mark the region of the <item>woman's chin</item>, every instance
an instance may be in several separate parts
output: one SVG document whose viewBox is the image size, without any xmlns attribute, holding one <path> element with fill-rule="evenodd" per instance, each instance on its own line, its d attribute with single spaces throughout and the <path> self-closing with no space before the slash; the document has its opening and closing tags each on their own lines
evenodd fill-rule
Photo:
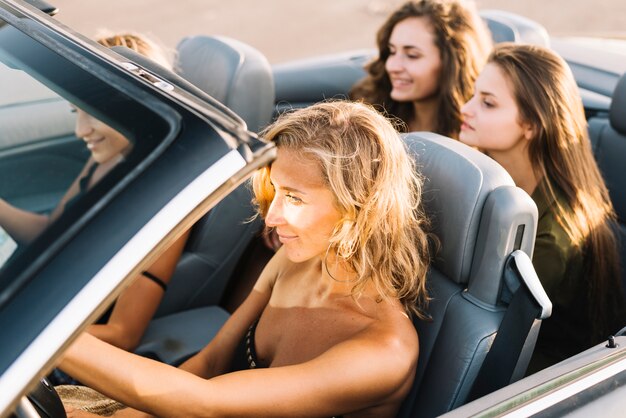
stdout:
<svg viewBox="0 0 626 418">
<path fill-rule="evenodd" d="M 390 95 L 390 96 L 394 101 L 399 102 L 409 102 L 415 100 L 410 95 L 406 93 L 406 92 L 393 90 Z"/>
</svg>

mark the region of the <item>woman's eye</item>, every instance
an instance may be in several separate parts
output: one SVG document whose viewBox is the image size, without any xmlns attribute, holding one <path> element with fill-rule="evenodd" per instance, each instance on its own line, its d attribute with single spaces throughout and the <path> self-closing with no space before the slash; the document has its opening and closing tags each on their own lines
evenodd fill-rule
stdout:
<svg viewBox="0 0 626 418">
<path fill-rule="evenodd" d="M 483 105 L 488 108 L 492 108 L 496 105 L 488 101 L 483 101 Z"/>
<path fill-rule="evenodd" d="M 69 110 L 72 113 L 77 113 L 77 109 L 75 107 L 71 106 L 70 105 Z"/>
<path fill-rule="evenodd" d="M 285 197 L 289 202 L 294 204 L 298 204 L 302 203 L 302 200 L 299 198 L 290 194 L 286 194 Z"/>
</svg>

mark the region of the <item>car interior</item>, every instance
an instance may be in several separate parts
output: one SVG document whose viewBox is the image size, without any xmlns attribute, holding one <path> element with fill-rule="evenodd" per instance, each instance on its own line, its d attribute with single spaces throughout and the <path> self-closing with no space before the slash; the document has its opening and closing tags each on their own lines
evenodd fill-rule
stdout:
<svg viewBox="0 0 626 418">
<path fill-rule="evenodd" d="M 434 320 L 416 322 L 420 340 L 420 358 L 415 382 L 399 416 L 434 416 L 450 410 L 523 377 L 541 321 L 550 315 L 551 306 L 530 263 L 537 219 L 536 209 L 527 196 L 514 186 L 507 173 L 485 156 L 454 141 L 432 134 L 412 133 L 405 137 L 428 181 L 424 195 L 428 213 L 435 216 L 435 233 L 444 244 L 428 278 L 433 298 L 429 312 Z M 267 84 L 275 83 L 275 103 L 271 104 L 275 116 L 285 110 L 302 107 L 328 98 L 345 98 L 352 84 L 364 75 L 363 65 L 372 57 L 372 50 L 275 65 L 257 90 L 265 97 Z M 624 234 L 623 209 L 618 199 L 622 196 L 617 161 L 626 151 L 622 137 L 626 131 L 617 117 L 621 102 L 614 97 L 626 95 L 619 87 L 615 91 L 609 119 L 602 111 L 607 102 L 598 93 L 585 88 L 580 90 L 586 107 L 595 118 L 590 119 L 590 132 L 601 169 L 605 175 L 621 220 L 621 233 Z M 197 328 L 180 312 L 154 319 L 153 323 L 168 322 L 167 332 L 152 334 L 152 324 L 143 340 L 160 349 L 146 350 L 167 362 L 177 364 L 196 350 L 209 341 L 229 314 L 214 304 L 198 309 Z M 226 41 L 247 55 L 252 49 L 227 38 L 196 37 L 184 39 L 178 46 L 180 75 L 211 95 L 210 79 L 192 72 L 203 66 L 217 44 Z M 544 28 L 535 22 L 514 14 L 494 10 L 481 12 L 496 41 L 527 42 L 549 45 L 549 38 Z M 508 230 L 507 240 L 489 239 L 495 231 Z M 191 341 L 192 329 L 203 329 L 203 340 Z M 164 353 L 167 345 L 185 348 L 177 353 Z M 188 53 L 192 45 L 203 49 L 203 53 Z M 464 241 L 445 238 L 458 235 L 463 230 Z M 185 321 L 187 333 L 180 331 L 180 321 Z M 257 236 L 248 245 L 261 245 Z M 232 283 L 238 279 L 221 276 Z M 178 344 L 166 344 L 172 337 Z M 437 219 L 446 219 L 446 223 L 437 224 Z M 263 125 L 249 122 L 250 127 Z M 176 280 L 185 280 L 177 273 Z M 225 103 L 229 98 L 219 98 Z"/>
<path fill-rule="evenodd" d="M 551 305 L 532 267 L 527 269 L 510 266 L 512 254 L 527 258 L 533 252 L 538 210 L 528 195 L 516 187 L 506 171 L 485 155 L 454 140 L 430 133 L 410 133 L 405 139 L 425 178 L 423 197 L 425 208 L 433 223 L 432 230 L 441 242 L 441 249 L 435 256 L 427 279 L 432 300 L 428 309 L 431 321 L 414 321 L 420 340 L 420 353 L 415 381 L 398 417 L 436 416 L 464 404 L 472 397 L 479 397 L 495 389 L 492 384 L 506 384 L 520 378 L 527 365 L 540 320 L 549 316 Z M 532 308 L 520 315 L 513 313 L 517 320 L 507 321 L 508 309 L 516 309 L 511 297 L 525 297 Z M 508 342 L 505 352 L 512 355 L 511 361 L 491 360 L 502 334 Z M 522 317 L 529 322 L 526 328 Z"/>
<path fill-rule="evenodd" d="M 415 380 L 398 416 L 404 417 L 440 415 L 523 377 L 542 320 L 550 316 L 551 306 L 531 264 L 538 212 L 531 198 L 516 186 L 505 170 L 487 156 L 452 139 L 421 131 L 403 136 L 425 179 L 423 201 L 441 245 L 427 278 L 432 299 L 428 312 L 431 320 L 414 322 L 420 338 L 420 354 Z M 239 186 L 195 224 L 167 291 L 136 352 L 176 366 L 207 344 L 228 318 L 232 308 L 227 302 L 230 292 L 246 292 L 252 285 L 243 279 L 242 264 L 253 263 L 261 243 L 262 221 L 254 216 L 249 185 Z M 346 97 L 352 85 L 365 75 L 363 68 L 375 51 L 365 50 L 271 66 L 261 52 L 235 39 L 221 36 L 192 36 L 178 43 L 174 74 L 121 47 L 113 50 L 201 97 L 209 95 L 245 120 L 249 131 L 258 132 L 282 111 L 303 107 L 322 100 Z M 589 131 L 594 153 L 607 183 L 618 216 L 622 260 L 626 266 L 626 184 L 621 168 L 626 152 L 626 74 L 615 87 L 609 108 L 603 96 L 585 87 L 581 91 L 589 116 Z M 512 13 L 489 10 L 481 12 L 496 42 L 528 42 L 548 45 L 551 41 L 542 25 Z M 73 121 L 65 116 L 57 136 L 65 138 L 57 155 L 74 155 L 78 148 L 71 145 Z M 11 180 L 11 168 L 3 164 L 0 179 L 2 190 L 22 187 Z M 81 154 L 70 165 L 74 171 L 81 169 L 86 153 Z M 56 189 L 63 191 L 76 174 L 71 171 Z M 60 107 L 58 101 L 42 100 L 42 105 Z M 51 206 L 38 202 L 41 211 Z M 626 272 L 622 277 L 626 294 Z M 9 118 L 17 122 L 22 114 Z M 48 195 L 48 203 L 57 198 Z"/>
</svg>

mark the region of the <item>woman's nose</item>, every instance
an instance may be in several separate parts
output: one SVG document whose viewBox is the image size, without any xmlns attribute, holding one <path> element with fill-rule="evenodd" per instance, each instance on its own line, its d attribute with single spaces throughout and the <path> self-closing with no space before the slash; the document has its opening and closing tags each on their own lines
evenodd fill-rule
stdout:
<svg viewBox="0 0 626 418">
<path fill-rule="evenodd" d="M 283 212 L 283 207 L 281 199 L 277 196 L 275 196 L 271 203 L 265 218 L 265 222 L 268 227 L 276 227 L 281 225 L 285 223 Z"/>
<path fill-rule="evenodd" d="M 470 115 L 474 100 L 474 97 L 471 98 L 471 99 L 461 106 L 461 114 L 464 116 L 468 116 Z"/>
<path fill-rule="evenodd" d="M 388 73 L 389 72 L 396 72 L 401 70 L 402 68 L 401 61 L 398 57 L 397 55 L 390 55 L 385 63 L 385 67 Z"/>
<path fill-rule="evenodd" d="M 75 133 L 78 138 L 83 138 L 87 136 L 93 132 L 93 127 L 91 122 L 91 118 L 88 114 L 78 109 L 76 111 L 76 118 Z"/>
</svg>

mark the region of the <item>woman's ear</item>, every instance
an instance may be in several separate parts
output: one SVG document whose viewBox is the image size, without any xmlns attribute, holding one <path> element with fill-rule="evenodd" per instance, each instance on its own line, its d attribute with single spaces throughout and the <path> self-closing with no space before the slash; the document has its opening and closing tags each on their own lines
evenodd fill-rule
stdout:
<svg viewBox="0 0 626 418">
<path fill-rule="evenodd" d="M 522 125 L 524 136 L 525 139 L 529 141 L 535 138 L 537 133 L 534 125 L 530 123 L 523 123 Z"/>
</svg>

